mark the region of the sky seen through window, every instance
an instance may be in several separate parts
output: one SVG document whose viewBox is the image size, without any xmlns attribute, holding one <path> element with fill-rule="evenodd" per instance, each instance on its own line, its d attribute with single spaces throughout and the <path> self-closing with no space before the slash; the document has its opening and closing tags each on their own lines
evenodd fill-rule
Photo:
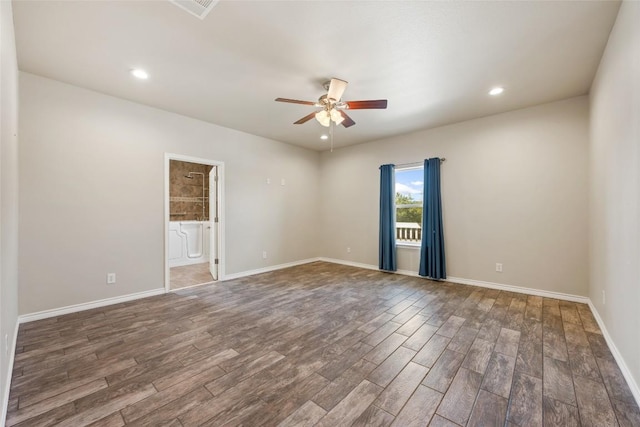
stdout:
<svg viewBox="0 0 640 427">
<path fill-rule="evenodd" d="M 404 195 L 409 196 L 416 201 L 423 201 L 423 168 L 419 168 L 405 169 L 400 169 L 395 171 L 395 192 Z"/>
</svg>

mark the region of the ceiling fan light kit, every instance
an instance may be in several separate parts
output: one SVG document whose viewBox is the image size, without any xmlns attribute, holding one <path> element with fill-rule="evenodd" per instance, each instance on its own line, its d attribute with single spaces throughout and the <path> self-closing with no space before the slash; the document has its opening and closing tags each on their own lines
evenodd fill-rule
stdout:
<svg viewBox="0 0 640 427">
<path fill-rule="evenodd" d="M 322 110 L 316 113 L 315 112 L 315 117 L 318 122 L 323 126 L 326 127 L 330 127 L 331 117 L 327 110 Z"/>
<path fill-rule="evenodd" d="M 336 125 L 340 125 L 345 119 L 340 112 L 334 108 L 329 110 L 325 109 L 315 113 L 315 118 L 321 125 L 325 127 L 329 127 L 332 120 Z"/>
<path fill-rule="evenodd" d="M 336 109 L 332 109 L 331 111 L 330 109 L 330 115 L 331 119 L 336 125 L 340 125 L 346 119 L 342 116 L 341 112 Z"/>
</svg>

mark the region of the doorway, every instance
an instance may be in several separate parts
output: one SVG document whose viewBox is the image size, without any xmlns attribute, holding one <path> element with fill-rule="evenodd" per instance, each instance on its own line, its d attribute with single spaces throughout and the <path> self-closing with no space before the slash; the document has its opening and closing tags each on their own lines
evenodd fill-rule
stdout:
<svg viewBox="0 0 640 427">
<path fill-rule="evenodd" d="M 175 154 L 165 153 L 165 160 L 165 288 L 167 292 L 221 280 L 224 275 L 223 211 L 224 162 Z"/>
</svg>

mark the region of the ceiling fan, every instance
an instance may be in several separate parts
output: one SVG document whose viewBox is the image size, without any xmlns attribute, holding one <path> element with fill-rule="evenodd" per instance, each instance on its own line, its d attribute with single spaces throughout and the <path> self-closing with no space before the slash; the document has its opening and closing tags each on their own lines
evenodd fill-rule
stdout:
<svg viewBox="0 0 640 427">
<path fill-rule="evenodd" d="M 293 124 L 302 124 L 310 120 L 315 117 L 322 126 L 329 127 L 333 121 L 337 126 L 341 124 L 346 128 L 355 125 L 355 121 L 346 114 L 345 110 L 349 109 L 353 110 L 360 109 L 387 109 L 387 99 L 375 100 L 353 101 L 342 101 L 341 98 L 347 86 L 348 82 L 337 78 L 333 78 L 323 85 L 327 93 L 319 98 L 317 102 L 306 101 L 283 98 L 276 98 L 275 101 L 307 105 L 322 108 L 319 111 L 310 113 L 297 121 Z"/>
</svg>

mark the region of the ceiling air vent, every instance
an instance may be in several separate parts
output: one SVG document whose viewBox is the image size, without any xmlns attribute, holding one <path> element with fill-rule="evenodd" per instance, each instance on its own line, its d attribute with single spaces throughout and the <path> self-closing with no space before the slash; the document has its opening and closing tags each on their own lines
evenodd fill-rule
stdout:
<svg viewBox="0 0 640 427">
<path fill-rule="evenodd" d="M 168 0 L 184 10 L 201 19 L 204 19 L 206 16 L 219 0 Z"/>
</svg>

